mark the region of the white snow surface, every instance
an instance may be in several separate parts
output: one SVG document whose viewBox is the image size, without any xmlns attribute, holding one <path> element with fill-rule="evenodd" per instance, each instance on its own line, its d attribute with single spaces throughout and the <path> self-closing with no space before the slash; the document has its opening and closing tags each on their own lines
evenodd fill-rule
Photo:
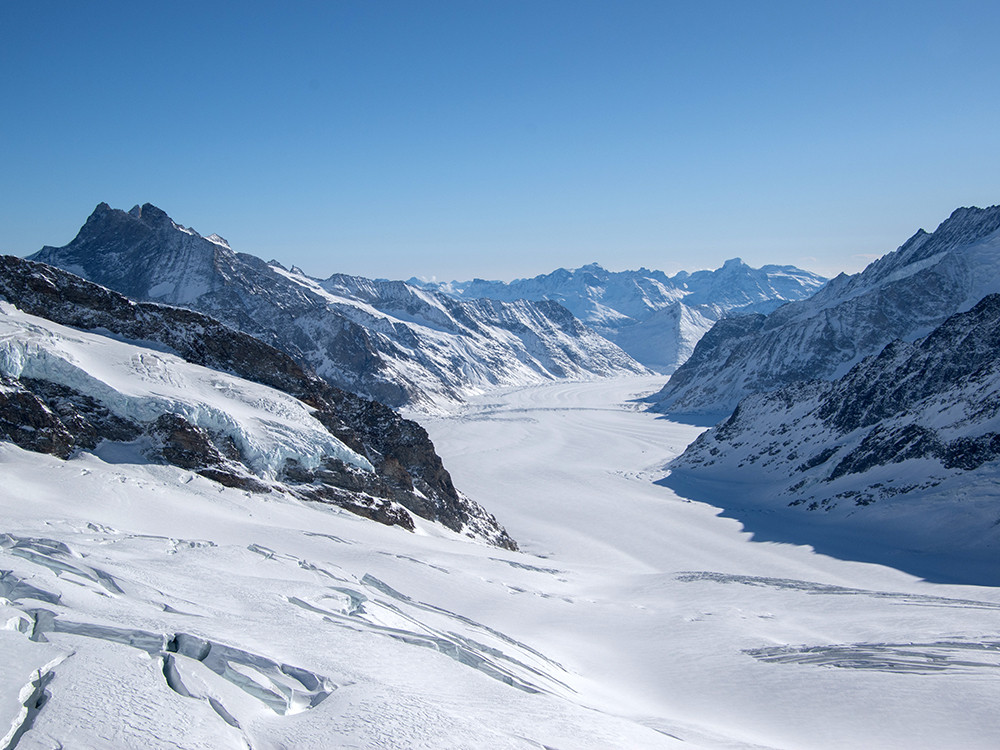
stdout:
<svg viewBox="0 0 1000 750">
<path fill-rule="evenodd" d="M 290 457 L 309 469 L 317 467 L 323 457 L 333 457 L 368 471 L 374 470 L 369 461 L 332 436 L 312 415 L 312 409 L 288 394 L 201 366 L 191 364 L 174 355 L 91 333 L 81 332 L 23 312 L 8 303 L 0 301 L 0 374 L 12 377 L 28 377 L 51 381 L 74 389 L 99 401 L 116 415 L 142 423 L 152 422 L 165 413 L 178 414 L 194 425 L 231 437 L 256 474 L 272 479 Z"/>
<path fill-rule="evenodd" d="M 931 584 L 886 567 L 834 559 L 799 545 L 755 542 L 713 505 L 690 500 L 652 482 L 701 430 L 640 411 L 631 399 L 658 386 L 656 379 L 632 378 L 581 383 L 564 382 L 491 394 L 425 424 L 459 487 L 498 516 L 522 546 L 521 554 L 497 550 L 424 523 L 417 534 L 376 524 L 335 508 L 225 488 L 176 467 L 104 462 L 88 453 L 65 462 L 0 443 L 0 747 L 31 748 L 542 748 L 994 748 L 1000 746 L 996 707 L 1000 698 L 1000 589 Z"/>
</svg>

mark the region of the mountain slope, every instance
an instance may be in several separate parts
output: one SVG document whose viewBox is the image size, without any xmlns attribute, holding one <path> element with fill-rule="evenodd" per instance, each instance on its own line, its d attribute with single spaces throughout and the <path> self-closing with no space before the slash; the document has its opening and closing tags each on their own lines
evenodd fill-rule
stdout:
<svg viewBox="0 0 1000 750">
<path fill-rule="evenodd" d="M 786 305 L 765 316 L 722 321 L 700 341 L 690 359 L 675 373 L 662 390 L 650 399 L 656 412 L 728 414 L 746 394 L 770 391 L 796 381 L 837 378 L 864 357 L 876 353 L 895 338 L 912 341 L 928 333 L 954 313 L 968 310 L 987 294 L 1000 291 L 1000 205 L 985 209 L 959 208 L 931 234 L 920 230 L 895 252 L 886 255 L 855 276 L 839 275 L 811 298 Z"/>
<path fill-rule="evenodd" d="M 568 308 L 575 316 L 618 345 L 640 362 L 661 372 L 671 372 L 687 359 L 698 340 L 718 320 L 728 314 L 770 311 L 788 301 L 804 299 L 821 287 L 826 279 L 790 266 L 767 266 L 754 270 L 736 257 L 715 271 L 681 272 L 670 278 L 662 272 L 643 269 L 635 271 L 610 272 L 595 263 L 574 270 L 560 269 L 548 274 L 508 283 L 478 279 L 468 282 L 428 283 L 413 279 L 409 282 L 465 299 L 485 298 L 508 301 L 519 300 L 554 300 Z"/>
<path fill-rule="evenodd" d="M 788 515 L 819 514 L 830 525 L 864 527 L 870 523 L 884 530 L 883 539 L 932 554 L 938 548 L 963 548 L 996 574 L 1000 566 L 1000 294 L 989 295 L 970 311 L 954 315 L 927 336 L 912 344 L 896 340 L 874 356 L 865 359 L 836 381 L 809 381 L 744 398 L 730 418 L 702 435 L 669 467 L 676 475 L 731 483 L 760 507 Z"/>
<path fill-rule="evenodd" d="M 391 405 L 430 406 L 437 402 L 458 401 L 470 394 L 498 386 L 520 385 L 567 377 L 587 377 L 646 372 L 644 368 L 619 349 L 577 322 L 566 310 L 553 303 L 466 303 L 394 282 L 335 276 L 323 282 L 245 254 L 236 253 L 216 234 L 206 238 L 172 221 L 163 211 L 147 203 L 126 212 L 99 204 L 73 241 L 63 248 L 45 247 L 31 258 L 65 269 L 134 298 L 194 308 L 260 338 L 306 364 L 335 385 Z"/>
<path fill-rule="evenodd" d="M 133 451 L 132 459 L 160 461 L 190 469 L 217 482 L 257 492 L 284 491 L 301 498 L 333 503 L 377 520 L 414 528 L 410 513 L 501 546 L 515 545 L 491 515 L 456 490 L 424 430 L 382 405 L 340 390 L 302 369 L 287 356 L 198 312 L 135 301 L 45 264 L 0 256 L 0 299 L 6 299 L 0 341 L 0 374 L 4 378 L 0 404 L 0 436 L 26 448 L 67 458 L 80 450 Z"/>
</svg>

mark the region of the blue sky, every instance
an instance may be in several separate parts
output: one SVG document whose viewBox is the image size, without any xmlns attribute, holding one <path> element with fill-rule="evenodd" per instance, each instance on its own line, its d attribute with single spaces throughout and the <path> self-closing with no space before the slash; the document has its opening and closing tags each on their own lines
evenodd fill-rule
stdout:
<svg viewBox="0 0 1000 750">
<path fill-rule="evenodd" d="M 507 0 L 307 2 L 85 3 L 35 1 L 0 5 L 0 251 L 21 254 L 68 242 L 100 200 L 125 209 L 148 200 L 203 234 L 220 233 L 238 250 L 296 265 L 319 277 L 335 272 L 394 278 L 515 278 L 596 261 L 612 269 L 648 267 L 671 271 L 715 267 L 735 255 L 752 264 L 789 263 L 825 273 L 852 272 L 903 242 L 920 226 L 930 231 L 957 206 L 1000 203 L 1000 2 L 684 2 Z"/>
</svg>

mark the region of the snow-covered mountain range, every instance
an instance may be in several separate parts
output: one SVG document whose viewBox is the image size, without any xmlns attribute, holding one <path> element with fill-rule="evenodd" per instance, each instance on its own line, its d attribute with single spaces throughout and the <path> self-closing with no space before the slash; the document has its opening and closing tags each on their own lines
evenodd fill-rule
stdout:
<svg viewBox="0 0 1000 750">
<path fill-rule="evenodd" d="M 744 398 L 730 418 L 703 434 L 669 465 L 674 474 L 710 482 L 738 482 L 737 504 L 743 502 L 781 514 L 819 514 L 823 522 L 880 537 L 880 543 L 922 552 L 930 558 L 944 550 L 961 549 L 966 576 L 978 566 L 980 576 L 995 578 L 1000 569 L 1000 369 L 1000 294 L 989 295 L 970 311 L 954 315 L 927 336 L 913 343 L 896 340 L 834 382 L 813 380 Z"/>
<path fill-rule="evenodd" d="M 1000 292 L 1000 205 L 984 209 L 959 208 L 931 234 L 920 230 L 896 251 L 881 258 L 853 277 L 841 274 L 810 298 L 788 304 L 767 315 L 754 315 L 722 319 L 699 342 L 690 358 L 672 376 L 663 389 L 651 399 L 657 411 L 675 413 L 727 414 L 748 394 L 770 391 L 791 383 L 813 379 L 831 380 L 841 376 L 864 357 L 875 354 L 895 338 L 910 342 L 924 336 L 956 312 L 967 311 L 987 294 Z"/>
<path fill-rule="evenodd" d="M 432 282 L 410 279 L 408 283 L 463 299 L 487 298 L 501 301 L 530 300 L 553 300 L 559 302 L 590 327 L 618 345 L 641 363 L 662 373 L 671 373 L 689 357 L 696 343 L 715 322 L 728 315 L 770 312 L 786 302 L 805 299 L 817 291 L 827 280 L 817 275 L 791 266 L 768 265 L 755 270 L 736 257 L 714 271 L 681 272 L 670 277 L 660 271 L 644 269 L 612 272 L 593 262 L 575 270 L 559 269 L 548 274 L 509 282 L 478 280 L 464 282 Z"/>
<path fill-rule="evenodd" d="M 560 380 L 472 397 L 415 425 L 384 404 L 335 388 L 283 352 L 200 311 L 130 298 L 47 264 L 0 256 L 0 749 L 23 750 L 59 747 L 162 748 L 495 748 L 499 750 L 642 748 L 996 748 L 1000 742 L 996 705 L 1000 451 L 1000 295 L 989 296 L 910 343 L 896 340 L 834 381 L 801 382 L 744 399 L 732 418 L 708 432 L 637 409 L 636 398 L 661 384 L 660 376 Z M 325 340 L 344 369 L 372 367 L 359 381 L 385 385 L 423 360 L 386 354 L 390 344 L 460 351 L 442 372 L 492 366 L 478 337 L 499 336 L 511 357 L 544 337 L 533 357 L 605 352 L 557 302 L 458 301 L 406 285 L 338 276 L 323 281 L 233 252 L 219 237 L 202 238 L 148 205 L 127 213 L 99 207 L 70 254 L 126 287 L 220 310 L 271 341 L 299 331 L 290 350 L 301 358 Z M 760 544 L 718 509 L 738 505 L 772 529 L 790 519 L 839 544 L 830 557 L 792 533 L 770 536 L 784 544 Z M 422 364 L 407 393 L 447 401 L 451 381 Z M 310 327 L 279 329 L 250 313 L 337 327 L 341 338 L 321 338 Z M 888 270 L 893 281 L 921 280 L 911 295 L 929 294 L 920 272 L 933 258 Z M 453 484 L 427 429 L 462 487 L 500 516 L 512 534 Z M 561 318 L 574 347 L 543 329 Z M 973 242 L 985 273 L 989 237 Z M 984 277 L 966 284 L 970 295 L 989 285 Z M 750 315 L 722 320 L 719 326 L 758 320 Z"/>
<path fill-rule="evenodd" d="M 61 248 L 45 247 L 31 258 L 67 270 L 136 299 L 157 301 L 197 309 L 280 348 L 335 385 L 390 405 L 428 406 L 455 401 L 493 387 L 532 384 L 558 378 L 582 378 L 648 371 L 622 350 L 582 324 L 557 302 L 461 300 L 404 284 L 338 275 L 322 281 L 234 250 L 218 235 L 203 236 L 174 222 L 161 210 L 147 203 L 126 212 L 101 204 L 96 208 L 73 241 Z"/>
<path fill-rule="evenodd" d="M 30 450 L 67 458 L 81 451 L 96 452 L 105 462 L 168 463 L 223 485 L 257 493 L 283 492 L 302 499 L 334 504 L 381 522 L 413 529 L 416 516 L 503 547 L 517 547 L 493 517 L 456 490 L 424 430 L 383 405 L 337 389 L 295 364 L 288 356 L 201 313 L 150 303 L 136 303 L 123 296 L 54 267 L 9 256 L 0 257 L 0 332 L 0 438 Z"/>
</svg>

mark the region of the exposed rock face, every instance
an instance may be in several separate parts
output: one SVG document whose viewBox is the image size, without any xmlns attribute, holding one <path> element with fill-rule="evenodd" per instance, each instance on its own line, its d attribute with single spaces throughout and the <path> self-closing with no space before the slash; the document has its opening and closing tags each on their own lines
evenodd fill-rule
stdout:
<svg viewBox="0 0 1000 750">
<path fill-rule="evenodd" d="M 666 373 L 672 372 L 689 357 L 696 343 L 713 324 L 725 316 L 769 312 L 789 301 L 803 299 L 815 293 L 827 280 L 817 275 L 791 266 L 770 265 L 754 270 L 736 257 L 714 271 L 681 272 L 671 277 L 660 271 L 647 270 L 611 272 L 594 263 L 572 270 L 562 269 L 529 279 L 519 279 L 509 283 L 478 279 L 468 282 L 432 283 L 411 279 L 410 283 L 465 299 L 485 298 L 507 301 L 523 299 L 557 301 L 590 327 L 620 346 L 630 355 L 647 366 Z"/>
<path fill-rule="evenodd" d="M 871 505 L 887 516 L 924 512 L 924 534 L 948 534 L 961 526 L 968 534 L 969 545 L 991 535 L 996 545 L 1000 506 L 997 488 L 1000 466 L 1000 294 L 987 296 L 969 312 L 954 315 L 929 335 L 913 343 L 893 342 L 834 382 L 816 381 L 794 384 L 767 394 L 756 394 L 743 399 L 731 417 L 702 435 L 669 466 L 675 475 L 737 483 L 758 506 L 776 509 L 786 506 L 803 511 L 825 511 L 830 517 L 861 524 Z"/>
<path fill-rule="evenodd" d="M 157 301 L 198 310 L 258 338 L 302 362 L 334 385 L 390 405 L 432 406 L 435 402 L 455 401 L 490 387 L 528 384 L 563 377 L 584 377 L 647 372 L 616 346 L 582 325 L 556 303 L 466 303 L 404 284 L 339 275 L 320 281 L 249 255 L 234 252 L 226 242 L 214 236 L 207 238 L 172 221 L 163 211 L 147 203 L 125 212 L 101 203 L 71 243 L 61 248 L 45 247 L 31 258 L 69 271 L 135 299 Z"/>
<path fill-rule="evenodd" d="M 55 455 L 61 458 L 67 458 L 72 452 L 76 442 L 74 436 L 46 403 L 15 379 L 4 377 L 0 381 L 0 438 L 14 443 L 28 450 Z"/>
<path fill-rule="evenodd" d="M 517 547 L 491 515 L 457 491 L 424 429 L 380 403 L 335 388 L 269 345 L 195 311 L 135 301 L 54 267 L 4 255 L 0 259 L 0 296 L 21 310 L 73 328 L 103 333 L 142 344 L 164 347 L 189 362 L 231 374 L 291 394 L 314 409 L 314 415 L 330 433 L 370 462 L 376 473 L 357 471 L 332 459 L 315 471 L 286 464 L 279 487 L 305 498 L 332 502 L 379 521 L 414 527 L 408 512 L 508 548 Z M 0 429 L 2 436 L 25 448 L 67 457 L 75 450 L 91 450 L 103 440 L 125 442 L 148 437 L 147 454 L 154 459 L 191 469 L 213 480 L 252 491 L 270 491 L 270 487 L 250 469 L 232 441 L 190 423 L 177 414 L 165 414 L 145 425 L 117 417 L 106 405 L 62 385 L 29 378 L 7 379 L 0 390 Z"/>
<path fill-rule="evenodd" d="M 765 317 L 734 321 L 722 321 L 700 341 L 690 359 L 674 374 L 663 389 L 651 399 L 655 411 L 675 413 L 727 414 L 748 394 L 766 392 L 794 382 L 815 379 L 831 380 L 842 375 L 863 358 L 876 353 L 894 339 L 912 341 L 927 334 L 951 315 L 969 309 L 987 294 L 1000 292 L 1000 205 L 986 209 L 964 208 L 956 210 L 932 235 L 920 230 L 898 250 L 885 256 L 855 276 L 838 275 L 813 297 L 781 307 Z"/>
</svg>

